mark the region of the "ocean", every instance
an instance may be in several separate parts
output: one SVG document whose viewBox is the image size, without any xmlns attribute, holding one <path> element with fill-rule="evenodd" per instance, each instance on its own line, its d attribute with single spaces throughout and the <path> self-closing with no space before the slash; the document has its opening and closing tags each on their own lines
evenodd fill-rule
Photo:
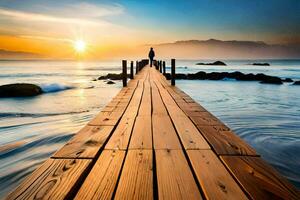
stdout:
<svg viewBox="0 0 300 200">
<path fill-rule="evenodd" d="M 28 175 L 62 146 L 82 127 L 102 109 L 118 92 L 122 87 L 121 81 L 115 81 L 117 84 L 109 85 L 101 80 L 95 81 L 100 76 L 109 73 L 121 73 L 121 61 L 115 60 L 113 61 L 81 62 L 71 61 L 0 61 L 0 85 L 12 83 L 31 83 L 39 85 L 45 93 L 36 97 L 16 98 L 0 98 L 0 198 L 2 198 L 13 189 Z M 261 84 L 256 82 L 226 79 L 221 81 L 203 80 L 177 80 L 175 84 L 220 119 L 251 145 L 262 157 L 300 189 L 300 86 L 295 86 L 290 83 L 279 85 Z M 176 73 L 194 73 L 199 71 L 212 72 L 227 72 L 240 71 L 244 73 L 262 73 L 300 81 L 300 60 L 225 60 L 226 66 L 206 66 L 194 65 L 198 62 L 211 62 L 204 60 L 176 60 Z M 251 66 L 252 62 L 268 62 L 272 66 Z M 167 71 L 170 71 L 169 64 L 167 61 Z"/>
</svg>

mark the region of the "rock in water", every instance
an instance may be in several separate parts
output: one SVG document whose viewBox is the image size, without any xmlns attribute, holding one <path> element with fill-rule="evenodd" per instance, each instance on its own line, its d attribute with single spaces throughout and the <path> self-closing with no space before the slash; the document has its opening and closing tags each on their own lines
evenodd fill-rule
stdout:
<svg viewBox="0 0 300 200">
<path fill-rule="evenodd" d="M 105 83 L 110 84 L 115 84 L 115 82 L 113 81 L 108 81 Z"/>
<path fill-rule="evenodd" d="M 295 82 L 290 78 L 284 78 L 286 79 L 282 80 L 284 82 Z"/>
<path fill-rule="evenodd" d="M 43 93 L 42 89 L 38 86 L 33 84 L 21 83 L 17 83 L 15 84 L 9 84 L 0 86 L 0 97 L 26 97 L 35 96 Z"/>
<path fill-rule="evenodd" d="M 220 61 L 216 61 L 212 63 L 196 63 L 196 65 L 217 65 L 226 66 L 226 64 L 224 62 Z"/>
<path fill-rule="evenodd" d="M 251 65 L 258 66 L 270 66 L 270 64 L 268 63 L 254 63 Z"/>
<path fill-rule="evenodd" d="M 295 85 L 300 85 L 300 81 L 296 81 L 292 84 Z"/>
<path fill-rule="evenodd" d="M 267 84 L 283 84 L 282 80 L 278 77 L 274 77 L 268 76 L 267 77 L 266 79 L 261 81 L 260 83 Z"/>
</svg>

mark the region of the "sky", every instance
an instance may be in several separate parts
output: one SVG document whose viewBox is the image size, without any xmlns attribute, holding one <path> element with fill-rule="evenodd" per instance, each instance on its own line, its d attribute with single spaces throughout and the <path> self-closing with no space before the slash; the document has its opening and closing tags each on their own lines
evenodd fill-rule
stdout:
<svg viewBox="0 0 300 200">
<path fill-rule="evenodd" d="M 206 40 L 212 38 L 223 40 L 263 41 L 269 44 L 300 44 L 300 0 L 294 0 L 199 0 L 164 0 L 142 0 L 121 0 L 85 1 L 63 0 L 56 1 L 52 0 L 0 0 L 0 49 L 6 51 L 27 52 L 31 55 L 35 54 L 49 58 L 80 58 L 84 57 L 104 59 L 109 58 L 127 56 L 131 53 L 138 51 L 138 48 L 146 44 L 155 44 L 172 42 L 180 40 Z M 75 47 L 78 40 L 86 42 L 85 52 L 78 52 Z"/>
</svg>

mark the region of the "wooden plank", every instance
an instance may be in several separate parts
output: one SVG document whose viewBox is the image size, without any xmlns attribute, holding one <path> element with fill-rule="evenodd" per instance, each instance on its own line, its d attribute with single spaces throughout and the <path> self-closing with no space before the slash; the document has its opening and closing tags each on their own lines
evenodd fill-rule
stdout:
<svg viewBox="0 0 300 200">
<path fill-rule="evenodd" d="M 59 150 L 51 157 L 56 158 L 95 158 L 95 157 L 104 144 L 111 133 L 113 129 L 113 126 L 91 126 L 87 125 L 83 128 L 68 142 Z"/>
<path fill-rule="evenodd" d="M 254 199 L 300 199 L 300 195 L 299 191 L 276 171 L 262 160 L 260 157 L 240 156 L 221 156 L 221 158 L 234 176 L 239 182 L 247 192 L 249 196 L 250 196 Z"/>
<path fill-rule="evenodd" d="M 80 200 L 85 199 L 83 200 L 98 199 L 111 199 L 116 186 L 119 175 L 125 155 L 125 151 L 104 150 L 95 164 L 87 177 L 82 185 L 75 198 L 75 199 Z"/>
<path fill-rule="evenodd" d="M 88 125 L 95 126 L 106 126 L 104 125 L 112 126 L 116 125 L 123 113 L 124 112 L 100 112 L 97 116 L 88 123 Z"/>
<path fill-rule="evenodd" d="M 140 116 L 144 115 L 142 116 L 151 116 L 152 109 L 151 102 L 151 90 L 149 81 L 146 80 L 144 83 L 144 89 L 141 103 L 138 115 Z"/>
<path fill-rule="evenodd" d="M 213 151 L 209 150 L 187 150 L 187 153 L 198 180 L 205 195 L 206 199 L 229 199 L 227 200 L 236 199 L 248 199 L 244 193 L 227 170 L 222 163 L 214 153 Z"/>
<path fill-rule="evenodd" d="M 235 134 L 227 129 L 225 129 L 221 126 L 197 126 L 200 131 L 207 140 L 214 150 L 218 155 L 257 155 L 256 151 L 251 147 L 248 144 Z"/>
<path fill-rule="evenodd" d="M 164 105 L 160 95 L 156 86 L 154 82 L 152 80 L 151 83 L 151 87 L 152 97 L 153 113 L 151 114 L 156 115 L 166 115 L 164 116 L 168 115 L 167 111 Z"/>
<path fill-rule="evenodd" d="M 181 149 L 181 146 L 175 130 L 169 117 L 170 116 L 152 116 L 152 125 L 153 135 L 154 149 Z"/>
<path fill-rule="evenodd" d="M 105 149 L 117 150 L 118 149 L 122 150 L 126 150 L 128 146 L 129 141 L 131 134 L 135 121 L 135 119 L 130 117 L 123 116 L 120 122 L 109 140 L 105 147 Z"/>
<path fill-rule="evenodd" d="M 127 108 L 125 114 L 124 112 L 124 116 L 128 117 L 132 117 L 132 118 L 136 117 L 137 114 L 139 109 L 140 103 L 141 101 L 144 88 L 143 85 L 143 81 L 140 81 L 138 86 Z"/>
<path fill-rule="evenodd" d="M 152 149 L 152 134 L 151 125 L 152 123 L 151 116 L 138 116 L 136 119 L 133 130 L 130 142 L 129 149 Z"/>
<path fill-rule="evenodd" d="M 185 149 L 210 149 L 210 147 L 209 145 L 201 134 L 195 126 L 190 120 L 190 119 L 185 116 L 181 116 L 173 115 L 175 116 L 171 116 L 171 118 L 174 124 L 178 134 Z"/>
<path fill-rule="evenodd" d="M 6 199 L 65 199 L 69 197 L 74 191 L 74 187 L 79 183 L 86 170 L 91 163 L 91 160 L 73 159 L 49 159 L 45 162 L 27 178 L 21 184 L 14 192 L 8 195 Z"/>
<path fill-rule="evenodd" d="M 143 82 L 140 82 L 124 114 L 121 120 L 113 134 L 106 146 L 105 149 L 117 149 L 126 150 L 128 147 L 129 141 L 135 121 L 135 118 L 138 112 L 141 99 L 142 99 L 143 87 Z"/>
<path fill-rule="evenodd" d="M 159 199 L 202 199 L 196 183 L 186 160 L 182 151 L 180 150 L 155 150 L 156 167 L 157 173 L 158 191 Z"/>
<path fill-rule="evenodd" d="M 225 124 L 224 124 L 216 118 L 212 116 L 206 115 L 208 116 L 190 116 L 190 118 L 195 124 L 196 125 L 214 126 L 216 125 L 221 126 L 227 127 L 226 126 Z"/>
<path fill-rule="evenodd" d="M 206 141 L 198 130 L 192 122 L 184 113 L 178 106 L 169 94 L 162 86 L 159 82 L 156 82 L 163 101 L 170 115 L 171 120 L 172 120 L 183 145 L 185 149 L 210 149 L 210 147 Z"/>
<path fill-rule="evenodd" d="M 126 157 L 124 166 L 121 174 L 120 181 L 116 190 L 115 199 L 129 199 L 127 200 L 136 199 L 153 199 L 153 169 L 152 150 L 129 150 Z"/>
</svg>

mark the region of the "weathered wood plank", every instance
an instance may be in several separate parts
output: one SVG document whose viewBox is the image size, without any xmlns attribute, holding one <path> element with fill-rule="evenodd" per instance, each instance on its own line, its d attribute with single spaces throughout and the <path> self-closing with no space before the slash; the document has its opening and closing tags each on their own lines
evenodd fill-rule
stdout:
<svg viewBox="0 0 300 200">
<path fill-rule="evenodd" d="M 123 113 L 124 112 L 100 112 L 97 116 L 88 123 L 88 125 L 95 126 L 106 126 L 104 125 L 112 126 L 116 125 L 119 120 L 121 117 Z"/>
<path fill-rule="evenodd" d="M 76 135 L 51 157 L 55 158 L 95 158 L 100 149 L 106 141 L 113 129 L 113 126 L 93 126 L 87 125 L 79 131 Z"/>
<path fill-rule="evenodd" d="M 235 199 L 248 199 L 237 183 L 226 169 L 222 163 L 214 153 L 213 151 L 209 150 L 187 150 L 187 153 L 198 180 L 205 195 L 206 199 L 226 199 L 230 200 Z"/>
<path fill-rule="evenodd" d="M 152 149 L 152 140 L 151 119 L 152 121 L 151 116 L 138 116 L 136 119 L 133 130 L 130 142 L 129 149 Z"/>
<path fill-rule="evenodd" d="M 120 122 L 116 128 L 113 134 L 109 140 L 105 147 L 105 149 L 117 150 L 118 149 L 122 150 L 126 150 L 128 146 L 129 141 L 132 131 L 135 122 L 135 118 L 123 116 Z"/>
<path fill-rule="evenodd" d="M 180 150 L 155 150 L 156 167 L 157 173 L 158 191 L 159 199 L 202 199 L 196 183 L 193 176 L 191 171 L 182 151 Z"/>
<path fill-rule="evenodd" d="M 181 116 L 173 115 L 175 116 L 171 116 L 171 118 L 174 124 L 178 134 L 185 149 L 210 149 L 210 146 L 195 126 L 190 120 L 190 119 L 185 116 Z"/>
<path fill-rule="evenodd" d="M 168 115 L 167 111 L 164 105 L 160 95 L 156 86 L 154 82 L 152 81 L 151 80 L 151 84 L 152 100 L 153 110 L 152 114 L 155 115 L 166 115 L 164 116 Z"/>
<path fill-rule="evenodd" d="M 126 157 L 124 167 L 123 167 L 119 183 L 115 195 L 115 199 L 129 199 L 127 200 L 136 199 L 153 199 L 153 166 L 152 150 L 129 150 Z"/>
<path fill-rule="evenodd" d="M 224 124 L 216 118 L 212 116 L 208 116 L 209 115 L 205 116 L 190 116 L 190 119 L 197 125 L 215 126 L 218 125 L 218 126 L 222 126 L 226 127 L 226 125 Z"/>
<path fill-rule="evenodd" d="M 163 101 L 169 113 L 170 117 L 173 122 L 178 134 L 185 149 L 210 149 L 210 147 L 204 138 L 193 123 L 178 106 L 169 94 L 162 86 L 159 82 L 156 82 L 158 88 L 161 95 Z"/>
<path fill-rule="evenodd" d="M 181 149 L 181 146 L 175 130 L 169 117 L 170 116 L 154 116 L 153 114 L 152 119 L 152 124 L 154 149 Z"/>
<path fill-rule="evenodd" d="M 239 137 L 235 134 L 222 126 L 197 126 L 200 131 L 210 144 L 218 155 L 257 155 L 256 151 L 249 145 Z"/>
<path fill-rule="evenodd" d="M 138 115 L 141 116 L 151 116 L 152 109 L 151 102 L 151 93 L 150 82 L 146 80 L 144 83 L 144 89 L 141 103 Z"/>
<path fill-rule="evenodd" d="M 125 151 L 104 150 L 101 154 L 99 158 L 93 167 L 91 171 L 85 180 L 75 198 L 75 199 L 80 200 L 101 199 L 111 199 L 116 186 L 119 175 L 125 155 Z"/>
<path fill-rule="evenodd" d="M 263 161 L 260 157 L 242 156 L 221 156 L 221 158 L 224 162 L 228 168 L 243 187 L 248 194 L 250 196 L 254 199 L 300 199 L 300 194 L 295 187 L 291 184 L 284 178 L 280 175 L 271 167 Z"/>
<path fill-rule="evenodd" d="M 80 181 L 86 170 L 91 162 L 91 160 L 73 159 L 49 159 L 45 162 L 27 178 L 21 184 L 15 191 L 7 196 L 7 199 L 63 199 L 68 198 L 70 194 L 74 192 L 74 188 Z"/>
<path fill-rule="evenodd" d="M 126 150 L 128 147 L 130 137 L 134 126 L 135 120 L 135 118 L 138 112 L 141 99 L 142 99 L 143 89 L 143 83 L 144 82 L 140 81 L 138 86 L 120 122 L 116 128 L 112 136 L 105 147 L 105 149 L 117 149 Z"/>
</svg>

